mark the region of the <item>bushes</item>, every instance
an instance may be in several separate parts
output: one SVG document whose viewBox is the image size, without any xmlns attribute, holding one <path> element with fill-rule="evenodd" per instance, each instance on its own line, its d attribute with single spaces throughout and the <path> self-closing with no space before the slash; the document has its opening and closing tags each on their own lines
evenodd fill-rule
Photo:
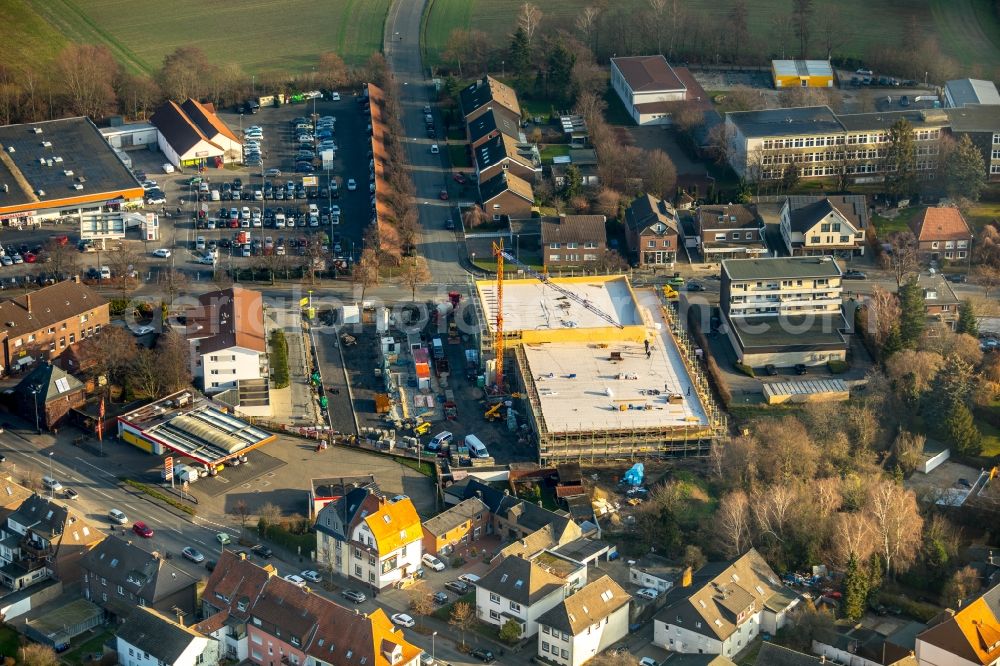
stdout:
<svg viewBox="0 0 1000 666">
<path fill-rule="evenodd" d="M 153 487 L 127 478 L 123 480 L 125 484 L 137 489 L 152 498 L 166 503 L 190 515 L 194 516 L 196 512 L 195 508 L 187 504 L 158 491 Z"/>
<path fill-rule="evenodd" d="M 273 543 L 283 547 L 292 552 L 298 553 L 301 548 L 301 555 L 306 555 L 316 550 L 316 538 L 314 533 L 308 533 L 296 534 L 283 524 L 262 524 L 258 522 L 258 534 L 262 531 L 265 538 Z"/>
<path fill-rule="evenodd" d="M 109 311 L 111 316 L 122 316 L 126 311 L 130 303 L 130 299 L 120 298 L 115 298 L 110 300 Z"/>
<path fill-rule="evenodd" d="M 737 361 L 734 365 L 737 370 L 742 373 L 749 377 L 754 378 L 755 374 L 753 368 L 745 364 L 738 362 Z"/>
<path fill-rule="evenodd" d="M 288 387 L 290 383 L 287 340 L 282 329 L 274 329 L 270 336 L 270 355 L 269 359 L 271 368 L 274 387 L 278 389 Z"/>
<path fill-rule="evenodd" d="M 842 374 L 846 372 L 849 368 L 848 364 L 844 361 L 836 360 L 831 360 L 827 362 L 827 366 L 829 370 L 832 374 Z"/>
<path fill-rule="evenodd" d="M 732 401 L 732 396 L 724 376 L 710 351 L 707 339 L 703 333 L 694 308 L 690 308 L 688 318 L 690 331 L 697 345 L 703 350 L 707 372 L 720 401 L 725 408 L 729 408 Z"/>
</svg>

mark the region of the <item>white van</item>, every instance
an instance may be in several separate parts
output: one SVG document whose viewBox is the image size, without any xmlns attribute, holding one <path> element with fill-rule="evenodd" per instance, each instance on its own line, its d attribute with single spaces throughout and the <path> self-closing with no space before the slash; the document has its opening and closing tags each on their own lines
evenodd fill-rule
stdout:
<svg viewBox="0 0 1000 666">
<path fill-rule="evenodd" d="M 59 481 L 54 478 L 47 475 L 42 477 L 42 483 L 44 487 L 48 490 L 55 492 L 62 490 L 62 485 Z"/>
<path fill-rule="evenodd" d="M 212 201 L 220 201 L 221 199 L 220 191 L 216 189 L 212 189 L 211 192 L 210 196 Z"/>
<path fill-rule="evenodd" d="M 489 457 L 489 453 L 486 447 L 480 439 L 474 435 L 469 434 L 465 438 L 465 444 L 469 451 L 471 457 L 480 458 L 485 458 Z"/>
<path fill-rule="evenodd" d="M 433 437 L 427 445 L 427 450 L 432 451 L 438 451 L 450 445 L 450 444 L 453 439 L 453 434 L 448 431 L 442 431 Z"/>
<path fill-rule="evenodd" d="M 286 228 L 286 217 L 284 213 L 279 213 L 275 215 L 275 228 Z"/>
<path fill-rule="evenodd" d="M 127 516 L 121 511 L 117 509 L 112 509 L 108 511 L 108 516 L 111 521 L 120 525 L 124 525 L 128 523 Z"/>
</svg>

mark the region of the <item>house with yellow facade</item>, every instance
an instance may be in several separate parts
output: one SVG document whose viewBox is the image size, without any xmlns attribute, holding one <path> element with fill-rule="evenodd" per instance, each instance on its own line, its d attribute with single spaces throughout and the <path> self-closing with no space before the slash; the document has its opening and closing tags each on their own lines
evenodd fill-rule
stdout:
<svg viewBox="0 0 1000 666">
<path fill-rule="evenodd" d="M 423 522 L 423 552 L 443 556 L 450 555 L 457 547 L 466 546 L 480 539 L 487 533 L 491 517 L 489 509 L 480 498 L 470 498 Z"/>
<path fill-rule="evenodd" d="M 829 60 L 772 60 L 772 73 L 775 88 L 779 89 L 800 87 L 821 88 L 834 88 L 834 74 L 832 66 Z"/>
</svg>

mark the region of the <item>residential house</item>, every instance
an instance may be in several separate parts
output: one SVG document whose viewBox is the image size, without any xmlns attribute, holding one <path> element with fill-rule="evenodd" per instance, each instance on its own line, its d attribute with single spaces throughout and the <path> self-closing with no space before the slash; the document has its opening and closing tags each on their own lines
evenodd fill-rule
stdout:
<svg viewBox="0 0 1000 666">
<path fill-rule="evenodd" d="M 193 628 L 180 623 L 150 608 L 139 608 L 116 631 L 116 649 L 120 666 L 196 666 L 216 664 L 219 660 L 218 641 L 202 634 Z"/>
<path fill-rule="evenodd" d="M 567 173 L 570 167 L 574 167 L 580 178 L 580 184 L 585 187 L 594 187 L 600 185 L 600 174 L 595 150 L 591 148 L 571 149 L 569 151 L 569 161 L 553 163 L 549 168 L 554 187 L 558 189 L 565 188 L 567 181 Z"/>
<path fill-rule="evenodd" d="M 135 608 L 146 607 L 174 616 L 178 611 L 192 619 L 197 609 L 197 589 L 198 580 L 157 553 L 147 551 L 119 536 L 110 536 L 83 557 L 80 564 L 83 571 L 82 590 L 84 598 L 101 606 L 109 616 L 122 619 L 132 614 Z"/>
<path fill-rule="evenodd" d="M 490 138 L 480 142 L 473 152 L 479 181 L 487 181 L 501 173 L 511 173 L 532 184 L 541 173 L 541 158 L 536 146 L 521 142 L 506 134 L 500 133 Z"/>
<path fill-rule="evenodd" d="M 83 383 L 60 368 L 45 361 L 37 366 L 17 384 L 14 390 L 14 397 L 17 404 L 17 411 L 30 422 L 31 416 L 36 415 L 38 426 L 52 431 L 65 419 L 71 410 L 81 407 L 86 401 L 86 388 Z"/>
<path fill-rule="evenodd" d="M 82 283 L 68 280 L 0 302 L 0 342 L 3 346 L 2 371 L 6 373 L 22 370 L 38 361 L 55 359 L 68 347 L 98 332 L 109 323 L 109 305 L 107 300 Z"/>
<path fill-rule="evenodd" d="M 501 627 L 509 620 L 514 620 L 520 626 L 522 639 L 534 636 L 538 630 L 538 618 L 561 602 L 567 595 L 569 586 L 566 580 L 538 565 L 535 561 L 519 557 L 507 557 L 502 560 L 476 582 L 476 599 L 477 617 L 481 622 Z"/>
<path fill-rule="evenodd" d="M 66 584 L 76 582 L 80 577 L 81 558 L 104 539 L 101 527 L 91 523 L 83 516 L 60 503 L 35 494 L 22 501 L 16 510 L 9 514 L 0 532 L 0 583 L 14 591 L 21 590 L 54 577 Z"/>
<path fill-rule="evenodd" d="M 654 554 L 646 554 L 629 565 L 629 582 L 642 588 L 651 588 L 663 593 L 670 590 L 681 573 L 690 576 L 690 571 L 681 572 L 677 566 L 672 564 L 664 558 Z"/>
<path fill-rule="evenodd" d="M 226 289 L 209 292 L 198 297 L 199 304 L 187 310 L 185 334 L 190 346 L 190 369 L 193 377 L 203 383 L 205 393 L 210 395 L 239 387 L 240 382 L 268 379 L 266 335 L 262 297 L 260 292 L 236 286 Z"/>
<path fill-rule="evenodd" d="M 944 91 L 944 98 L 945 106 L 949 108 L 959 108 L 971 106 L 990 105 L 1000 105 L 1000 95 L 995 84 L 991 81 L 966 78 L 967 79 L 947 80 Z"/>
<path fill-rule="evenodd" d="M 487 527 L 490 521 L 490 513 L 485 504 L 478 498 L 469 498 L 423 522 L 423 552 L 444 556 L 450 555 L 457 548 L 467 546 L 479 540 L 487 534 Z"/>
<path fill-rule="evenodd" d="M 854 114 L 835 114 L 827 105 L 726 113 L 725 134 L 729 143 L 728 154 L 730 164 L 740 177 L 750 181 L 780 180 L 791 165 L 795 164 L 799 178 L 841 178 L 856 184 L 884 181 L 885 153 L 891 126 L 899 120 L 905 120 L 913 126 L 916 158 L 915 167 L 922 178 L 932 179 L 936 172 L 941 137 L 949 130 L 949 116 L 942 109 L 922 109 Z"/>
<path fill-rule="evenodd" d="M 533 190 L 529 182 L 511 172 L 501 172 L 490 179 L 479 183 L 480 199 L 482 203 L 483 211 L 497 221 L 505 217 L 517 219 L 530 217 L 534 204 L 534 197 Z"/>
<path fill-rule="evenodd" d="M 831 360 L 845 360 L 848 343 L 844 335 L 848 325 L 842 313 L 842 272 L 836 261 L 829 257 L 793 257 L 789 258 L 733 259 L 722 261 L 720 304 L 725 324 L 724 329 L 739 362 L 753 367 L 769 365 L 784 366 L 824 364 Z"/>
<path fill-rule="evenodd" d="M 866 198 L 862 195 L 792 196 L 786 198 L 779 214 L 781 235 L 788 253 L 793 256 L 836 255 L 864 255 L 868 222 L 868 210 Z"/>
<path fill-rule="evenodd" d="M 639 267 L 672 267 L 676 260 L 678 247 L 679 225 L 677 214 L 672 205 L 666 201 L 646 194 L 636 198 L 626 210 L 625 215 L 626 240 L 630 252 L 635 255 Z"/>
<path fill-rule="evenodd" d="M 542 217 L 540 221 L 541 231 L 541 243 L 543 254 L 543 264 L 547 271 L 562 268 L 591 267 L 602 259 L 607 250 L 606 219 L 604 215 L 560 215 Z"/>
<path fill-rule="evenodd" d="M 775 89 L 800 88 L 808 87 L 815 88 L 832 88 L 834 84 L 834 73 L 830 60 L 772 60 L 772 76 Z"/>
<path fill-rule="evenodd" d="M 621 100 L 626 110 L 638 125 L 670 124 L 671 120 L 672 103 L 683 101 L 687 98 L 687 88 L 662 55 L 647 56 L 615 57 L 611 59 L 611 85 Z"/>
<path fill-rule="evenodd" d="M 1000 105 L 989 105 L 987 106 L 970 106 L 954 109 L 946 109 L 952 134 L 959 139 L 963 136 L 968 136 L 972 142 L 982 154 L 986 168 L 988 181 L 994 183 L 1000 181 Z"/>
<path fill-rule="evenodd" d="M 748 645 L 762 632 L 774 634 L 787 623 L 789 614 L 797 605 L 799 600 L 793 591 L 785 586 L 756 550 L 752 549 L 732 562 L 708 563 L 694 575 L 690 585 L 677 586 L 667 594 L 663 608 L 654 619 L 654 644 L 672 652 L 717 654 L 732 658 Z"/>
<path fill-rule="evenodd" d="M 538 655 L 542 659 L 569 666 L 579 666 L 629 634 L 629 614 L 630 596 L 607 575 L 603 575 L 563 600 L 538 618 Z"/>
<path fill-rule="evenodd" d="M 480 146 L 489 141 L 498 138 L 502 133 L 517 143 L 526 143 L 526 139 L 521 131 L 518 119 L 500 110 L 491 109 L 467 123 L 466 129 L 467 133 L 467 138 L 473 152 Z"/>
<path fill-rule="evenodd" d="M 249 662 L 257 666 L 417 666 L 422 650 L 406 641 L 402 630 L 395 627 L 381 608 L 367 614 L 343 607 L 277 576 L 272 567 L 262 568 L 227 551 L 223 555 L 206 584 L 203 600 L 203 613 L 207 617 L 194 628 L 220 640 L 225 658 Z"/>
<path fill-rule="evenodd" d="M 959 317 L 959 310 L 961 302 L 956 295 L 950 283 L 940 274 L 925 274 L 921 273 L 916 279 L 923 293 L 925 306 L 924 307 L 926 315 L 929 321 L 947 326 L 950 330 L 954 330 Z"/>
<path fill-rule="evenodd" d="M 459 95 L 459 101 L 464 120 L 468 124 L 482 115 L 492 111 L 502 115 L 515 123 L 519 123 L 522 112 L 514 89 L 489 76 L 485 76 L 462 90 Z"/>
<path fill-rule="evenodd" d="M 209 107 L 190 99 L 181 104 L 168 100 L 155 110 L 149 121 L 157 128 L 159 148 L 170 163 L 177 167 L 217 165 L 243 162 L 242 143 L 215 114 Z"/>
<path fill-rule="evenodd" d="M 318 557 L 324 565 L 348 579 L 355 579 L 380 590 L 417 575 L 421 567 L 423 528 L 411 500 L 407 498 L 396 501 L 389 500 L 372 487 L 360 487 L 350 491 L 344 496 L 325 505 L 318 513 L 316 523 Z"/>
<path fill-rule="evenodd" d="M 1000 663 L 1000 584 L 955 610 L 950 610 L 928 629 L 917 635 L 915 643 L 915 655 L 919 666 L 995 666 Z"/>
<path fill-rule="evenodd" d="M 698 237 L 704 262 L 713 262 L 725 258 L 734 258 L 766 256 L 768 252 L 765 235 L 765 223 L 753 204 L 728 204 L 700 206 L 697 211 Z"/>
<path fill-rule="evenodd" d="M 959 209 L 951 206 L 927 207 L 916 214 L 911 223 L 918 243 L 918 251 L 926 258 L 933 260 L 968 261 L 972 246 L 973 234 L 967 222 Z"/>
</svg>

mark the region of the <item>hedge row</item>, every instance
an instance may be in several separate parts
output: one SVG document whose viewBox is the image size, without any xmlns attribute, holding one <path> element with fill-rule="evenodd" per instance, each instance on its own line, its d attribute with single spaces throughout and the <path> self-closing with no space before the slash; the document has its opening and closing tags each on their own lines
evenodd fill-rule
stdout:
<svg viewBox="0 0 1000 666">
<path fill-rule="evenodd" d="M 124 483 L 142 492 L 152 498 L 166 503 L 190 515 L 194 516 L 196 512 L 195 508 L 187 504 L 158 491 L 154 487 L 126 478 Z"/>
<path fill-rule="evenodd" d="M 270 338 L 270 353 L 269 362 L 272 373 L 274 388 L 282 389 L 290 385 L 290 378 L 288 360 L 288 349 L 287 342 L 283 329 L 277 328 L 272 331 Z"/>
<path fill-rule="evenodd" d="M 701 328 L 695 309 L 691 308 L 689 312 L 689 326 L 692 336 L 703 351 L 708 375 L 719 399 L 723 406 L 728 409 L 732 401 L 732 396 L 727 383 L 710 350 L 709 344 Z"/>
</svg>

